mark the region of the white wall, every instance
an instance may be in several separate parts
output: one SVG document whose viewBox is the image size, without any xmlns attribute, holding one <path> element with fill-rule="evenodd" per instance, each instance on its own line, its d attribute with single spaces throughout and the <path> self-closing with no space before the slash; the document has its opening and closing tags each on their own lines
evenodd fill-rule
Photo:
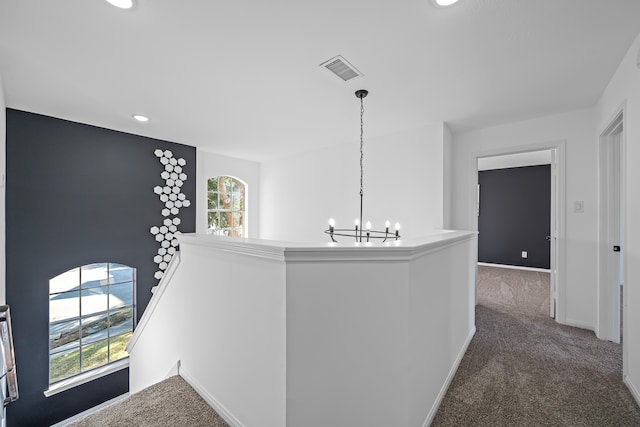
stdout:
<svg viewBox="0 0 640 427">
<path fill-rule="evenodd" d="M 359 140 L 353 143 L 290 156 L 261 164 L 261 205 L 260 238 L 290 241 L 325 241 L 329 238 L 322 233 L 328 226 L 328 218 L 336 219 L 336 228 L 351 228 L 359 215 L 360 199 Z M 374 229 L 384 229 L 384 220 L 400 223 L 402 237 L 414 237 L 427 234 L 429 230 L 443 228 L 444 169 L 444 125 L 440 123 L 375 139 L 364 139 L 364 207 L 363 222 L 371 221 Z"/>
<path fill-rule="evenodd" d="M 136 393 L 174 373 L 175 362 L 180 362 L 180 372 L 214 409 L 229 421 L 232 426 L 254 426 L 277 427 L 285 425 L 286 389 L 285 266 L 283 262 L 259 257 L 245 257 L 223 251 L 215 251 L 205 246 L 188 244 L 181 241 L 179 264 L 173 274 L 169 273 L 160 283 L 129 344 L 130 393 Z M 214 239 L 209 236 L 201 236 L 202 239 Z M 172 260 L 171 270 L 176 266 Z"/>
<path fill-rule="evenodd" d="M 558 320 L 564 323 L 595 330 L 596 321 L 597 273 L 596 269 L 597 253 L 597 152 L 593 108 L 462 133 L 454 135 L 453 154 L 453 229 L 473 229 L 477 226 L 473 216 L 475 205 L 475 189 L 471 184 L 474 165 L 473 158 L 479 153 L 497 154 L 499 150 L 525 148 L 555 141 L 566 141 L 566 201 L 565 242 L 566 253 L 564 306 L 559 308 L 561 315 Z M 573 213 L 573 201 L 584 201 L 584 213 Z"/>
<path fill-rule="evenodd" d="M 198 149 L 196 174 L 197 178 L 196 189 L 197 194 L 196 203 L 198 210 L 196 214 L 196 233 L 207 233 L 207 216 L 206 212 L 207 200 L 207 180 L 214 176 L 225 175 L 232 176 L 241 180 L 248 186 L 246 196 L 245 205 L 247 212 L 248 237 L 258 238 L 259 234 L 260 201 L 260 167 L 259 163 L 241 159 L 224 156 L 207 151 Z"/>
<path fill-rule="evenodd" d="M 6 107 L 4 97 L 2 79 L 0 74 L 0 304 L 5 304 L 6 300 L 6 260 L 5 237 L 6 213 L 5 199 L 6 191 L 6 116 Z"/>
<path fill-rule="evenodd" d="M 636 64 L 636 60 L 640 47 L 640 34 L 630 48 L 596 106 L 597 135 L 602 133 L 613 117 L 625 102 L 624 132 L 625 136 L 626 154 L 623 158 L 624 164 L 623 169 L 626 192 L 626 208 L 624 212 L 626 219 L 625 248 L 623 249 L 626 260 L 626 272 L 624 310 L 624 372 L 625 380 L 640 405 L 640 235 L 640 194 L 636 186 L 640 179 L 640 169 L 637 165 L 640 160 L 640 70 Z"/>
</svg>

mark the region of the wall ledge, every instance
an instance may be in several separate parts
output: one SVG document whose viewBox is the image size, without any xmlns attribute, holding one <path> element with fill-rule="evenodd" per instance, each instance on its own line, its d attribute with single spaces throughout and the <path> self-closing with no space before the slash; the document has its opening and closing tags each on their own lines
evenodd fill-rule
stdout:
<svg viewBox="0 0 640 427">
<path fill-rule="evenodd" d="M 476 238 L 477 233 L 473 231 L 436 230 L 431 234 L 423 237 L 390 241 L 383 243 L 304 243 L 242 238 L 235 238 L 191 233 L 178 235 L 178 239 L 181 245 L 189 245 L 212 248 L 246 256 L 257 257 L 290 263 L 301 262 L 315 263 L 330 262 L 383 262 L 408 261 L 465 241 Z"/>
</svg>

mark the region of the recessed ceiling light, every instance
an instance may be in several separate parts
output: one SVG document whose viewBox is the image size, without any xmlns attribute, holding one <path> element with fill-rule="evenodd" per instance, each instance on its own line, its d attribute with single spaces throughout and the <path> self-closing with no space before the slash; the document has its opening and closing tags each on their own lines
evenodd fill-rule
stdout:
<svg viewBox="0 0 640 427">
<path fill-rule="evenodd" d="M 149 120 L 150 119 L 146 116 L 137 114 L 132 115 L 132 117 L 136 120 L 140 122 L 148 122 Z"/>
<path fill-rule="evenodd" d="M 458 2 L 460 0 L 433 0 L 433 2 L 436 6 L 441 7 L 447 7 L 452 5 Z"/>
<path fill-rule="evenodd" d="M 111 4 L 119 8 L 128 9 L 132 7 L 133 5 L 133 0 L 106 0 Z"/>
</svg>

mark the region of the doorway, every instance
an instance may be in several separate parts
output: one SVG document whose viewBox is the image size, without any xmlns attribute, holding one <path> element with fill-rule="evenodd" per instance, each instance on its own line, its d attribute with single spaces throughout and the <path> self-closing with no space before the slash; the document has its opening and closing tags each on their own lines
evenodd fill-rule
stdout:
<svg viewBox="0 0 640 427">
<path fill-rule="evenodd" d="M 598 311 L 597 334 L 599 338 L 620 343 L 622 338 L 624 291 L 624 252 L 623 207 L 624 199 L 622 174 L 624 145 L 624 116 L 622 110 L 614 118 L 600 136 L 599 147 L 599 200 L 600 209 L 599 213 L 598 278 Z"/>
<path fill-rule="evenodd" d="M 549 213 L 550 223 L 550 231 L 548 237 L 548 241 L 550 252 L 549 262 L 550 282 L 549 314 L 560 323 L 565 323 L 563 271 L 564 273 L 564 203 L 560 203 L 564 198 L 564 165 L 565 141 L 559 141 L 550 143 L 534 144 L 523 147 L 501 149 L 478 153 L 474 153 L 473 158 L 475 173 L 472 174 L 472 187 L 474 192 L 473 196 L 476 208 L 472 211 L 473 217 L 471 223 L 475 225 L 475 229 L 478 230 L 478 224 L 479 204 L 480 200 L 479 195 L 481 190 L 478 185 L 478 170 L 484 166 L 478 166 L 490 162 L 492 158 L 515 156 L 534 156 L 543 152 L 548 156 L 551 172 L 551 196 Z"/>
</svg>

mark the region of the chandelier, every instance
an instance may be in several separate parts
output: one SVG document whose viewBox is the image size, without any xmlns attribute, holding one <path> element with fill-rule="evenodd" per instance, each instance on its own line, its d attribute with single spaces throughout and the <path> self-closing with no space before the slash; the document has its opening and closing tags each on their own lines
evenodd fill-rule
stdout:
<svg viewBox="0 0 640 427">
<path fill-rule="evenodd" d="M 329 228 L 323 232 L 330 235 L 332 242 L 337 242 L 335 236 L 354 238 L 356 242 L 370 242 L 371 239 L 382 239 L 382 243 L 389 239 L 399 240 L 400 236 L 399 232 L 400 224 L 396 222 L 394 232 L 389 232 L 390 222 L 386 220 L 385 227 L 385 231 L 373 230 L 370 221 L 363 224 L 363 179 L 364 175 L 363 170 L 363 164 L 364 154 L 363 149 L 364 145 L 363 132 L 364 129 L 363 124 L 364 111 L 363 100 L 368 94 L 367 90 L 362 89 L 355 92 L 356 97 L 360 99 L 360 188 L 360 213 L 359 218 L 356 218 L 354 228 L 349 229 L 341 228 L 335 228 L 335 222 L 333 218 L 329 219 Z"/>
</svg>

